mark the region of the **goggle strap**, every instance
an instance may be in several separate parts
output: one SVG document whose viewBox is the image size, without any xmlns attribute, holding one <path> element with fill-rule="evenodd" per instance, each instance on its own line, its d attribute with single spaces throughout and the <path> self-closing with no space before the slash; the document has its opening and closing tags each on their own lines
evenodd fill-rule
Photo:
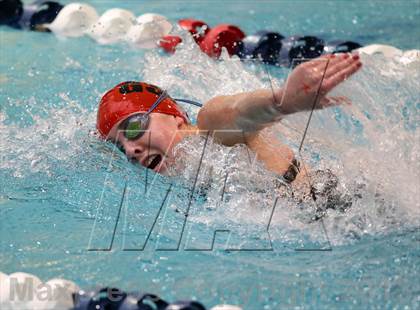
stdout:
<svg viewBox="0 0 420 310">
<path fill-rule="evenodd" d="M 167 98 L 167 94 L 166 91 L 163 91 L 162 93 L 150 108 L 145 114 L 146 115 L 147 115 L 153 112 L 153 111 L 163 100 Z"/>
<path fill-rule="evenodd" d="M 200 103 L 192 100 L 184 99 L 176 98 L 173 100 L 178 101 L 191 104 L 192 105 L 199 107 L 200 107 L 204 106 Z"/>
</svg>

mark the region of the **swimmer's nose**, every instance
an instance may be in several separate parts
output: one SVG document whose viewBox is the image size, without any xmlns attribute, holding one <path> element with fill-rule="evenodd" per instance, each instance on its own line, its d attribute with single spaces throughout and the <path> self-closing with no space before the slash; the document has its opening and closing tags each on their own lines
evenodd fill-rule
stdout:
<svg viewBox="0 0 420 310">
<path fill-rule="evenodd" d="M 124 146 L 125 150 L 125 153 L 127 157 L 130 161 L 134 161 L 139 160 L 144 150 L 139 146 L 134 144 L 128 143 L 127 142 Z"/>
</svg>

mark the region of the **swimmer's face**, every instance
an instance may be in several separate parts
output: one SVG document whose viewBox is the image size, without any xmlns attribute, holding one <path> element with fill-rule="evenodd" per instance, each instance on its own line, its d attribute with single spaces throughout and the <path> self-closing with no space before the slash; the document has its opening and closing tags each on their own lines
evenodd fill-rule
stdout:
<svg viewBox="0 0 420 310">
<path fill-rule="evenodd" d="M 118 145 L 119 148 L 123 150 L 129 160 L 140 164 L 161 174 L 166 174 L 168 168 L 173 162 L 172 150 L 174 146 L 182 140 L 183 136 L 180 130 L 185 126 L 184 120 L 180 117 L 158 113 L 151 113 L 148 127 L 146 132 L 139 138 L 134 140 L 130 140 L 126 138 L 123 131 L 118 127 L 121 122 L 115 125 L 110 132 L 109 139 Z"/>
</svg>

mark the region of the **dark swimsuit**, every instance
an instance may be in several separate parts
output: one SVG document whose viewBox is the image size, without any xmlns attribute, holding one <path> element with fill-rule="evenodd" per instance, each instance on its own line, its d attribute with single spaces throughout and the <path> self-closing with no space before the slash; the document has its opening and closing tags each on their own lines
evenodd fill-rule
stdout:
<svg viewBox="0 0 420 310">
<path fill-rule="evenodd" d="M 293 159 L 293 160 L 287 171 L 283 174 L 283 179 L 288 183 L 289 183 L 293 182 L 300 171 L 300 163 L 295 159 Z"/>
<path fill-rule="evenodd" d="M 310 193 L 311 195 L 309 199 L 316 201 L 316 212 L 313 220 L 319 220 L 324 216 L 327 209 L 335 209 L 343 212 L 352 205 L 352 199 L 348 194 L 341 192 L 338 188 L 339 181 L 336 175 L 331 170 L 328 169 L 324 170 L 317 170 L 310 173 L 311 184 L 310 189 Z M 286 172 L 282 175 L 282 180 L 289 184 L 293 182 L 301 169 L 300 163 L 295 159 L 294 159 Z"/>
</svg>

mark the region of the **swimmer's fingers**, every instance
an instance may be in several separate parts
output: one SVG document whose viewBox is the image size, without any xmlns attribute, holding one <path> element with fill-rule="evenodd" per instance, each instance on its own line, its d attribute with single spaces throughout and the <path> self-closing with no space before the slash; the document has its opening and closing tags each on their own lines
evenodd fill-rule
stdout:
<svg viewBox="0 0 420 310">
<path fill-rule="evenodd" d="M 359 61 L 359 56 L 356 52 L 355 54 L 345 53 L 345 54 L 329 55 L 325 55 L 308 62 L 305 69 L 312 74 L 309 75 L 314 83 L 319 83 L 321 79 L 325 79 L 337 73 L 338 71 L 343 70 L 350 66 L 355 62 Z"/>
<path fill-rule="evenodd" d="M 328 67 L 332 67 L 337 64 L 341 63 L 346 60 L 350 60 L 355 56 L 359 54 L 357 53 L 339 53 L 335 54 L 325 55 L 326 59 L 330 60 L 329 61 Z"/>
<path fill-rule="evenodd" d="M 321 93 L 324 94 L 328 93 L 331 90 L 336 86 L 347 79 L 350 76 L 355 73 L 361 68 L 362 64 L 360 61 L 355 61 L 348 65 L 343 68 L 344 69 L 338 70 L 333 70 L 331 74 L 328 74 L 328 77 L 324 78 L 321 89 Z"/>
<path fill-rule="evenodd" d="M 331 67 L 342 60 L 344 58 L 344 54 L 327 54 L 329 55 L 324 55 L 306 62 L 300 65 L 300 67 L 310 70 L 313 69 L 313 72 L 317 72 L 321 74 L 318 75 L 323 75 L 326 69 Z"/>
<path fill-rule="evenodd" d="M 342 104 L 351 105 L 352 103 L 350 99 L 348 97 L 344 96 L 336 96 L 334 97 L 329 97 L 332 101 L 337 103 L 338 104 Z"/>
<path fill-rule="evenodd" d="M 324 79 L 330 77 L 334 75 L 338 72 L 344 70 L 349 67 L 353 65 L 355 63 L 360 62 L 360 58 L 358 54 L 345 54 L 338 57 L 339 59 L 338 61 L 330 62 L 327 69 L 325 73 Z"/>
<path fill-rule="evenodd" d="M 356 54 L 351 54 L 348 53 L 344 54 L 339 54 L 335 55 L 333 54 L 325 55 L 304 63 L 298 66 L 298 70 L 302 70 L 304 71 L 303 75 L 305 76 L 306 80 L 312 87 L 317 88 L 319 87 L 319 83 L 324 79 L 329 77 L 335 74 L 339 71 L 344 69 L 350 65 L 360 57 Z"/>
<path fill-rule="evenodd" d="M 319 86 L 320 82 L 323 78 L 325 71 L 328 67 L 328 59 L 321 59 L 325 57 L 321 57 L 304 63 L 295 68 L 292 74 L 295 73 L 299 78 L 302 83 L 305 90 L 312 89 L 310 90 L 315 91 Z"/>
<path fill-rule="evenodd" d="M 342 105 L 350 105 L 352 104 L 351 100 L 347 97 L 343 96 L 336 96 L 334 97 L 323 97 L 320 102 L 319 107 L 320 108 L 324 108 L 337 106 Z"/>
</svg>

